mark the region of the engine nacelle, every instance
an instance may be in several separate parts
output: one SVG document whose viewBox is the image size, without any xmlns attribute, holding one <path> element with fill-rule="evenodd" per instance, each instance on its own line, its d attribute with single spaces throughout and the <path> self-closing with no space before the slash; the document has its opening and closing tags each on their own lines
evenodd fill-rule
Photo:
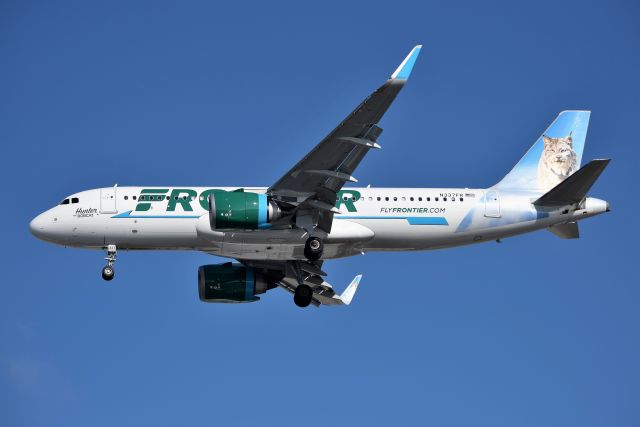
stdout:
<svg viewBox="0 0 640 427">
<path fill-rule="evenodd" d="M 226 264 L 208 265 L 200 266 L 198 272 L 198 287 L 200 300 L 204 302 L 221 303 L 230 303 L 253 302 L 261 299 L 256 294 L 261 294 L 272 288 L 276 287 L 276 281 L 253 269 L 239 264 L 225 263 Z"/>
<path fill-rule="evenodd" d="M 267 195 L 241 191 L 218 191 L 209 195 L 209 217 L 210 225 L 212 230 L 223 229 L 260 229 L 269 228 L 272 222 L 282 217 L 282 213 L 278 205 L 273 201 L 269 199 Z"/>
</svg>

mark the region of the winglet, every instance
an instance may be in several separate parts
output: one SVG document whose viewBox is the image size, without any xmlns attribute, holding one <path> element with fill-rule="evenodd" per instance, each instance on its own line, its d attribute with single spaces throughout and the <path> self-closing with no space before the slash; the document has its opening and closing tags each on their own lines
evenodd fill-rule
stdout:
<svg viewBox="0 0 640 427">
<path fill-rule="evenodd" d="M 413 67 L 423 45 L 416 45 L 411 51 L 391 76 L 390 79 L 399 80 L 407 80 L 411 73 Z"/>
<path fill-rule="evenodd" d="M 349 305 L 351 302 L 359 285 L 362 275 L 358 274 L 352 281 L 343 292 L 340 296 L 340 300 L 342 301 L 344 305 Z"/>
</svg>

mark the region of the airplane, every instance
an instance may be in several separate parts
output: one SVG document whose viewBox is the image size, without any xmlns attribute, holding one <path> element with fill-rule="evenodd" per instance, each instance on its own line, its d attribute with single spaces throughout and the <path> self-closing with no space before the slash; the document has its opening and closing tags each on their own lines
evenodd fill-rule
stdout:
<svg viewBox="0 0 640 427">
<path fill-rule="evenodd" d="M 362 276 L 358 274 L 340 295 L 325 279 L 323 261 L 380 251 L 404 251 L 429 250 L 493 241 L 537 230 L 547 229 L 563 239 L 579 238 L 578 221 L 610 211 L 609 202 L 586 195 L 611 159 L 595 159 L 580 167 L 590 115 L 590 111 L 562 111 L 503 180 L 488 188 L 397 188 L 345 187 L 345 183 L 356 183 L 353 173 L 368 152 L 382 147 L 377 143 L 383 129 L 377 125 L 408 79 L 422 46 L 414 47 L 386 82 L 369 96 L 300 161 L 269 187 L 107 187 L 74 193 L 30 221 L 30 231 L 39 239 L 67 247 L 100 249 L 106 252 L 106 266 L 101 270 L 104 281 L 113 280 L 117 250 L 194 250 L 239 261 L 200 266 L 198 270 L 198 290 L 200 300 L 213 303 L 238 303 L 259 301 L 259 295 L 279 286 L 291 292 L 296 306 L 347 305 L 351 303 Z"/>
</svg>

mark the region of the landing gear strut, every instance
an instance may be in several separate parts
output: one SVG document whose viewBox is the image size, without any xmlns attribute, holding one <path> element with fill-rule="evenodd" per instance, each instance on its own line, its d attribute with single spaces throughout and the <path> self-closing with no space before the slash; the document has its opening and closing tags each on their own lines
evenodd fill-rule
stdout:
<svg viewBox="0 0 640 427">
<path fill-rule="evenodd" d="M 113 279 L 115 273 L 113 267 L 114 262 L 115 264 L 117 252 L 116 245 L 108 245 L 106 250 L 108 255 L 104 258 L 107 262 L 107 264 L 102 270 L 102 277 L 105 281 L 109 281 Z"/>
<path fill-rule="evenodd" d="M 317 261 L 322 256 L 323 250 L 324 245 L 322 241 L 319 237 L 312 236 L 307 239 L 304 250 L 304 254 L 307 259 L 311 261 Z"/>
<path fill-rule="evenodd" d="M 310 286 L 303 284 L 297 285 L 294 295 L 294 301 L 296 305 L 303 308 L 309 306 L 312 300 L 313 295 L 313 291 Z"/>
</svg>

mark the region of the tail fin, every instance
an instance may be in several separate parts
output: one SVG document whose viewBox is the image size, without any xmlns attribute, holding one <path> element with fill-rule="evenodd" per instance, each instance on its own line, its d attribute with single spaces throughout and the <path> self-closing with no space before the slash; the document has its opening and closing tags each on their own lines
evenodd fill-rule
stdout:
<svg viewBox="0 0 640 427">
<path fill-rule="evenodd" d="M 532 191 L 543 193 L 550 190 L 579 169 L 582 157 L 590 116 L 590 111 L 563 111 L 559 115 L 509 173 L 494 187 L 499 188 Z"/>
</svg>

